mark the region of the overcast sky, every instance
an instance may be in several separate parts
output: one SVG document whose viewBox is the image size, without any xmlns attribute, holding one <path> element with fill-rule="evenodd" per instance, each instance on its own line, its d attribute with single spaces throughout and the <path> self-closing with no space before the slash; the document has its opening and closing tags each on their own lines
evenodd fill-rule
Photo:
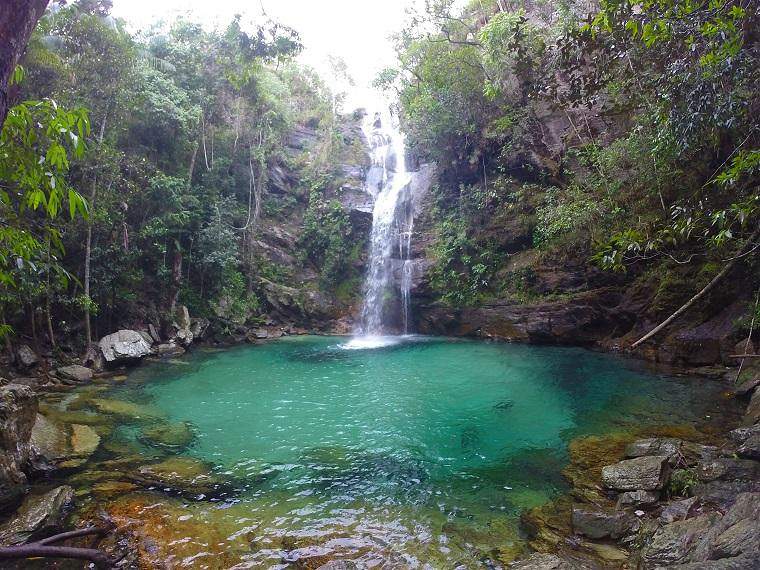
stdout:
<svg viewBox="0 0 760 570">
<path fill-rule="evenodd" d="M 211 28 L 215 24 L 225 25 L 237 12 L 247 19 L 255 20 L 261 17 L 262 7 L 270 18 L 295 28 L 301 35 L 305 48 L 301 59 L 324 73 L 327 68 L 326 57 L 330 55 L 342 57 L 348 65 L 351 74 L 358 85 L 368 85 L 380 69 L 394 63 L 395 58 L 389 36 L 400 29 L 405 20 L 405 9 L 419 0 L 179 0 L 113 0 L 113 14 L 128 21 L 133 31 L 146 28 L 159 19 L 167 20 L 178 14 L 192 13 L 195 20 L 207 22 Z"/>
</svg>

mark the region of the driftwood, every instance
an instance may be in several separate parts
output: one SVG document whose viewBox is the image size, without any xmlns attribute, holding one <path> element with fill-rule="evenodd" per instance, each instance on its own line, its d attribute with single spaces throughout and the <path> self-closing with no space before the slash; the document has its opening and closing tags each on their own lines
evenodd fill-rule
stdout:
<svg viewBox="0 0 760 570">
<path fill-rule="evenodd" d="M 105 527 L 92 526 L 84 528 L 57 534 L 41 540 L 22 545 L 0 548 L 0 560 L 36 558 L 63 558 L 85 560 L 92 562 L 98 569 L 113 569 L 115 564 L 114 560 L 104 552 L 93 547 L 87 548 L 60 546 L 52 545 L 65 540 L 86 536 L 94 536 L 97 540 L 110 532 L 111 528 Z"/>
<path fill-rule="evenodd" d="M 648 333 L 632 344 L 630 348 L 634 349 L 648 340 L 671 323 L 682 314 L 714 287 L 733 267 L 738 259 L 744 255 L 745 251 L 754 241 L 760 233 L 760 226 L 732 258 L 728 262 L 718 274 L 702 289 L 671 315 Z"/>
</svg>

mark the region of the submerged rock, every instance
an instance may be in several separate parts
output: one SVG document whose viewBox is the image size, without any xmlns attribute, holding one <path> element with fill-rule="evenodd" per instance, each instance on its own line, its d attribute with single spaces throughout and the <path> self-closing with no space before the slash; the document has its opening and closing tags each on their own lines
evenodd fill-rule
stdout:
<svg viewBox="0 0 760 570">
<path fill-rule="evenodd" d="M 81 424 L 72 424 L 71 444 L 73 452 L 76 456 L 89 457 L 96 450 L 100 443 L 100 436 L 89 426 Z"/>
<path fill-rule="evenodd" d="M 555 554 L 535 553 L 526 559 L 515 563 L 509 568 L 516 570 L 590 570 L 596 567 L 593 565 L 584 563 L 578 559 L 566 557 L 561 557 Z"/>
<path fill-rule="evenodd" d="M 78 467 L 85 463 L 100 444 L 100 437 L 94 429 L 87 425 L 81 424 L 62 424 L 38 413 L 32 432 L 31 440 L 38 455 L 38 460 L 42 460 L 42 469 L 71 468 Z"/>
<path fill-rule="evenodd" d="M 123 329 L 104 337 L 99 342 L 99 347 L 107 363 L 133 360 L 138 359 L 150 354 L 151 350 L 151 343 L 138 331 Z"/>
<path fill-rule="evenodd" d="M 0 546 L 9 546 L 22 544 L 54 534 L 60 530 L 66 511 L 73 501 L 73 489 L 68 486 L 60 486 L 42 495 L 28 497 L 15 516 L 0 528 Z"/>
<path fill-rule="evenodd" d="M 334 560 L 322 565 L 317 568 L 317 570 L 359 570 L 359 566 L 355 563 L 351 561 L 339 560 Z"/>
<path fill-rule="evenodd" d="M 122 400 L 102 398 L 96 398 L 89 401 L 92 406 L 102 413 L 112 415 L 117 417 L 124 421 L 131 422 L 148 421 L 162 418 L 161 411 L 151 406 L 138 404 Z"/>
<path fill-rule="evenodd" d="M 18 505 L 24 492 L 27 480 L 24 471 L 32 458 L 31 435 L 38 407 L 38 401 L 30 387 L 13 384 L 0 387 L 0 512 L 10 509 Z"/>
<path fill-rule="evenodd" d="M 643 490 L 649 491 L 658 490 L 664 486 L 668 475 L 668 456 L 646 456 L 633 459 L 625 460 L 613 465 L 605 466 L 602 470 L 602 481 L 607 488 L 624 491 Z"/>
<path fill-rule="evenodd" d="M 176 450 L 180 450 L 188 446 L 195 437 L 190 426 L 187 422 L 181 422 L 170 424 L 161 424 L 143 429 L 142 434 L 142 439 L 147 443 L 154 446 Z"/>
<path fill-rule="evenodd" d="M 92 379 L 93 375 L 93 371 L 89 368 L 78 365 L 72 365 L 63 367 L 57 369 L 57 373 L 62 377 L 68 379 L 79 382 L 85 382 Z"/>
<path fill-rule="evenodd" d="M 218 496 L 225 493 L 228 489 L 226 484 L 211 473 L 211 466 L 195 458 L 175 456 L 160 462 L 141 466 L 133 478 L 143 485 L 156 487 L 198 499 Z"/>
</svg>

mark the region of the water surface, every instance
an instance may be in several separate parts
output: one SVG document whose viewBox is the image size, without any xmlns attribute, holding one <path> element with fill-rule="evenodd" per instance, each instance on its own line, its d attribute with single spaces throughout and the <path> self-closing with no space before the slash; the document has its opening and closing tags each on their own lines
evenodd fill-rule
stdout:
<svg viewBox="0 0 760 570">
<path fill-rule="evenodd" d="M 398 344 L 367 350 L 346 350 L 338 338 L 299 337 L 223 351 L 198 352 L 177 363 L 156 364 L 138 370 L 113 395 L 158 407 L 173 421 L 190 421 L 198 438 L 182 453 L 213 463 L 217 471 L 236 480 L 239 491 L 217 509 L 226 509 L 248 535 L 253 549 L 241 559 L 251 567 L 268 567 L 293 557 L 332 553 L 373 565 L 389 559 L 406 566 L 425 565 L 432 567 L 477 566 L 498 560 L 498 549 L 520 538 L 518 517 L 521 510 L 544 502 L 566 490 L 560 471 L 567 461 L 567 444 L 573 437 L 643 425 L 695 423 L 716 412 L 718 385 L 703 380 L 663 378 L 637 370 L 627 361 L 586 350 L 413 337 Z M 130 427 L 123 426 L 121 436 L 129 436 Z"/>
</svg>

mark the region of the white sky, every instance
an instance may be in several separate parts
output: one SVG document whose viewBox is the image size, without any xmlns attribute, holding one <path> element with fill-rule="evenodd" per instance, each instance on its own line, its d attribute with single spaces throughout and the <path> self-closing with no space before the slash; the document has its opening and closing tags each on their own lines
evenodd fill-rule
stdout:
<svg viewBox="0 0 760 570">
<path fill-rule="evenodd" d="M 357 86 L 367 86 L 379 70 L 394 63 L 396 57 L 388 37 L 402 28 L 407 8 L 420 0 L 114 0 L 112 13 L 128 22 L 134 30 L 148 28 L 154 21 L 171 19 L 174 15 L 191 13 L 193 20 L 209 23 L 209 27 L 226 24 L 237 12 L 246 20 L 259 20 L 263 7 L 269 17 L 295 29 L 300 33 L 305 49 L 300 59 L 318 70 L 324 76 L 328 68 L 327 55 L 339 56 L 344 59 Z"/>
</svg>

